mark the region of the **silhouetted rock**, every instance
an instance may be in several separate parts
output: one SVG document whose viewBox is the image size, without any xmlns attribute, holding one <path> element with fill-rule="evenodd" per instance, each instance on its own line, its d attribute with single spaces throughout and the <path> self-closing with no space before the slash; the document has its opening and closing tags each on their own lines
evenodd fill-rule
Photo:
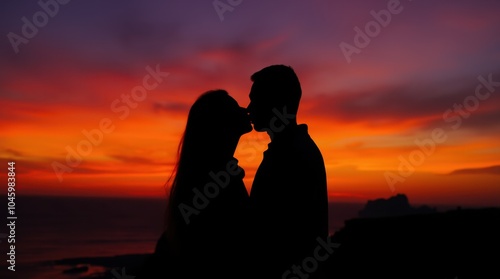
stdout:
<svg viewBox="0 0 500 279">
<path fill-rule="evenodd" d="M 378 218 L 362 218 L 347 220 L 344 227 L 331 237 L 331 242 L 340 244 L 339 248 L 330 256 L 326 265 L 328 269 L 328 278 L 437 278 L 441 279 L 490 278 L 500 278 L 500 270 L 498 266 L 500 259 L 500 208 L 485 208 L 483 209 L 464 209 L 438 213 Z"/>
<path fill-rule="evenodd" d="M 363 209 L 359 212 L 359 216 L 363 218 L 373 218 L 382 217 L 399 216 L 419 214 L 427 214 L 436 212 L 436 208 L 431 208 L 427 206 L 413 207 L 410 204 L 408 199 L 406 195 L 402 194 L 398 194 L 395 196 L 391 197 L 388 199 L 383 199 L 369 200 Z"/>
</svg>

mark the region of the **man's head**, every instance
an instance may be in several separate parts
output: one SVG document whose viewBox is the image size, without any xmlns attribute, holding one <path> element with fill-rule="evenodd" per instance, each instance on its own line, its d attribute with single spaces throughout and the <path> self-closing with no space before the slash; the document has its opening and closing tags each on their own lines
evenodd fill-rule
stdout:
<svg viewBox="0 0 500 279">
<path fill-rule="evenodd" d="M 271 65 L 255 73 L 250 77 L 253 82 L 249 97 L 251 101 L 247 109 L 252 122 L 256 131 L 263 131 L 270 128 L 271 122 L 276 115 L 276 111 L 282 112 L 285 111 L 289 114 L 297 115 L 301 94 L 301 87 L 297 76 L 294 71 L 290 66 L 280 65 Z"/>
</svg>

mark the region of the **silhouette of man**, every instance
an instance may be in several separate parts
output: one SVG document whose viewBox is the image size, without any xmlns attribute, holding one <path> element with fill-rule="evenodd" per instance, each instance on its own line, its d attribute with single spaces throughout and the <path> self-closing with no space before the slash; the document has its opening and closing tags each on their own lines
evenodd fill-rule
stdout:
<svg viewBox="0 0 500 279">
<path fill-rule="evenodd" d="M 258 256 L 252 261 L 257 273 L 255 278 L 305 278 L 304 275 L 309 275 L 307 278 L 314 278 L 317 267 L 309 266 L 302 268 L 305 258 L 314 257 L 315 248 L 319 246 L 318 237 L 324 240 L 328 237 L 328 222 L 326 173 L 323 158 L 320 151 L 308 133 L 308 126 L 304 124 L 297 125 L 296 117 L 302 92 L 299 80 L 292 68 L 284 65 L 272 65 L 255 73 L 250 77 L 253 82 L 249 96 L 250 102 L 247 109 L 255 130 L 259 132 L 267 132 L 271 139 L 262 161 L 256 173 L 250 195 L 253 213 L 252 242 Z M 298 271 L 304 274 L 300 277 Z"/>
</svg>

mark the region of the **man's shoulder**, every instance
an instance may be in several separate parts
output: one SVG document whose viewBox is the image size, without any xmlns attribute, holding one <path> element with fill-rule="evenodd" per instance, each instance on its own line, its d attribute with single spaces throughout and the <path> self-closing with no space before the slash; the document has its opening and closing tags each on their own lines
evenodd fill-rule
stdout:
<svg viewBox="0 0 500 279">
<path fill-rule="evenodd" d="M 299 124 L 298 127 L 296 134 L 295 132 L 294 142 L 293 140 L 294 144 L 300 149 L 303 148 L 314 149 L 318 149 L 319 152 L 319 150 L 315 142 L 311 136 L 310 135 L 308 130 L 308 126 L 305 124 Z"/>
<path fill-rule="evenodd" d="M 295 128 L 293 132 L 288 135 L 287 139 L 282 142 L 276 144 L 279 149 L 289 155 L 295 157 L 299 157 L 303 160 L 308 161 L 319 159 L 323 160 L 320 150 L 310 135 L 308 131 L 308 126 L 305 124 L 300 124 Z"/>
</svg>

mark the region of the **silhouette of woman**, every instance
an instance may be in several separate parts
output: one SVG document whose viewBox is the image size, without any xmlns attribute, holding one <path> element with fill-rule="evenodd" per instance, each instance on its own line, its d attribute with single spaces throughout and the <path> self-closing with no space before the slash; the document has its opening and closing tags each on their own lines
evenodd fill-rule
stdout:
<svg viewBox="0 0 500 279">
<path fill-rule="evenodd" d="M 242 256 L 246 251 L 244 238 L 248 201 L 248 194 L 243 183 L 244 171 L 237 165 L 238 161 L 233 156 L 240 137 L 253 129 L 245 109 L 240 107 L 236 101 L 224 90 L 207 91 L 197 99 L 190 109 L 184 134 L 178 149 L 178 160 L 173 174 L 169 179 L 172 183 L 166 212 L 165 231 L 157 243 L 155 252 L 146 263 L 139 277 L 144 278 L 214 278 L 243 278 L 245 273 L 243 266 L 246 262 Z M 231 270 L 239 270 L 238 274 L 230 273 Z"/>
</svg>

